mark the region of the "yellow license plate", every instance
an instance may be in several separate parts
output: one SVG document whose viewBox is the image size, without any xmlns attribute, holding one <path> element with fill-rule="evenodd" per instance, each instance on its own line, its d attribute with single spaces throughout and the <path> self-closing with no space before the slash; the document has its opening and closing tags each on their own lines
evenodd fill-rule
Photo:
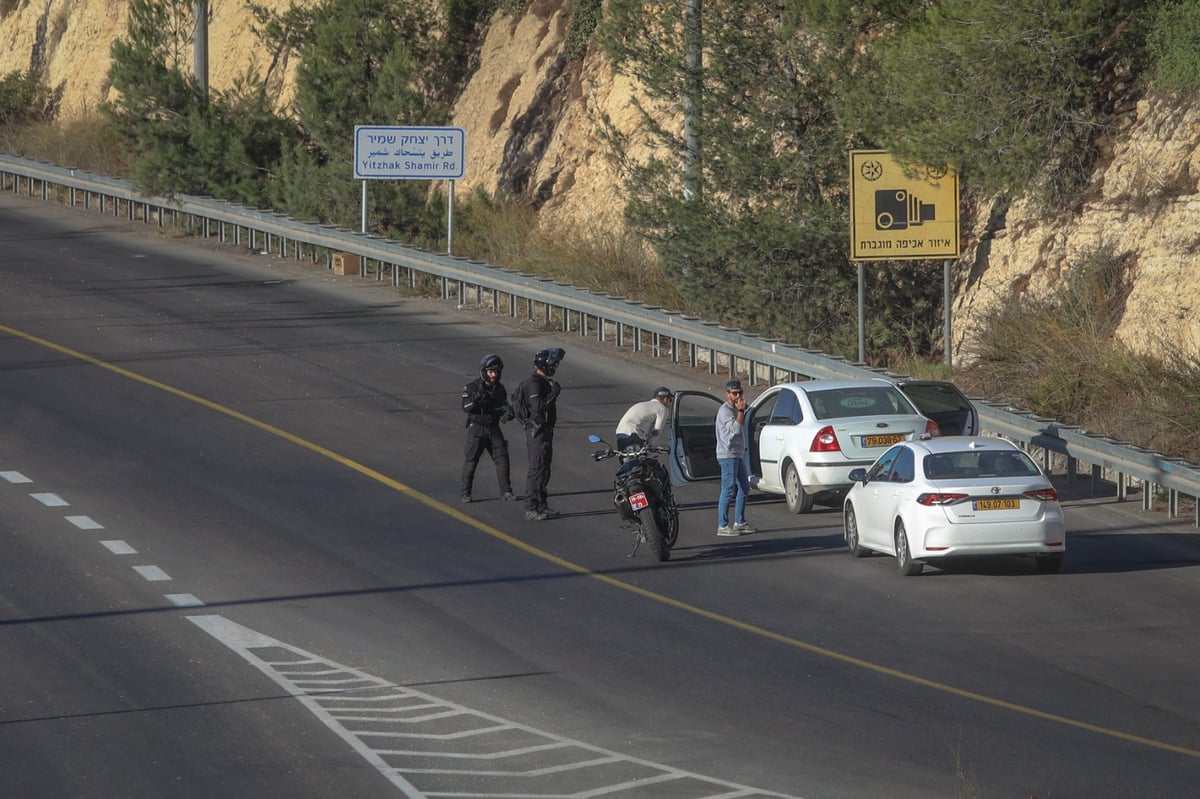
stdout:
<svg viewBox="0 0 1200 799">
<path fill-rule="evenodd" d="M 904 435 L 890 434 L 888 435 L 867 435 L 863 436 L 862 441 L 864 447 L 883 447 L 898 443 L 904 440 Z"/>
<path fill-rule="evenodd" d="M 1012 510 L 1019 509 L 1020 505 L 1020 500 L 1015 498 L 1009 498 L 1005 499 L 983 500 L 977 500 L 973 502 L 973 508 L 978 511 L 997 510 Z"/>
</svg>

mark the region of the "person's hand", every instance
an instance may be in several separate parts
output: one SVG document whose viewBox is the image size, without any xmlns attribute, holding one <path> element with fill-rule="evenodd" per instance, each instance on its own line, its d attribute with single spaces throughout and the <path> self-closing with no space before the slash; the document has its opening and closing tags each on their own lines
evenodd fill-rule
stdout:
<svg viewBox="0 0 1200 799">
<path fill-rule="evenodd" d="M 737 410 L 742 411 L 746 411 L 748 404 L 743 396 L 739 396 L 736 402 L 735 406 Z"/>
</svg>

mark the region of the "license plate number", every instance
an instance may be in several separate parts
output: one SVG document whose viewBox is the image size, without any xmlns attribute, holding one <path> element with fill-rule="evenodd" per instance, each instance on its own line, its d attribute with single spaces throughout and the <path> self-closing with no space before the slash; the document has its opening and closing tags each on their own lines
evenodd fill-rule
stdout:
<svg viewBox="0 0 1200 799">
<path fill-rule="evenodd" d="M 641 510 L 647 507 L 649 505 L 645 492 L 638 492 L 630 495 L 629 500 L 632 510 Z"/>
<path fill-rule="evenodd" d="M 904 440 L 904 436 L 896 434 L 890 434 L 886 435 L 866 435 L 862 437 L 863 447 L 883 447 L 898 443 Z"/>
<path fill-rule="evenodd" d="M 1014 498 L 1006 499 L 982 500 L 977 500 L 973 502 L 973 508 L 977 511 L 1000 510 L 1012 510 L 1019 509 L 1021 500 Z"/>
</svg>

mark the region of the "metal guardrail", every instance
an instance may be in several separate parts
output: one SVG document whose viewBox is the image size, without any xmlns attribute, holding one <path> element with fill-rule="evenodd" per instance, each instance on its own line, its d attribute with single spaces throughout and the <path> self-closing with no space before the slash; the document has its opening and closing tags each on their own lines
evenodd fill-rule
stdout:
<svg viewBox="0 0 1200 799">
<path fill-rule="evenodd" d="M 181 195 L 169 198 L 144 196 L 128 181 L 0 154 L 0 189 L 90 209 L 94 198 L 102 212 L 159 224 L 189 224 L 198 235 L 232 237 L 240 245 L 245 231 L 247 247 L 288 255 L 289 245 L 296 259 L 303 258 L 305 246 L 314 261 L 323 255 L 331 261 L 334 252 L 358 255 L 379 280 L 390 278 L 394 285 L 437 279 L 443 299 L 457 297 L 461 304 L 472 294 L 479 305 L 488 297 L 495 312 L 504 308 L 515 318 L 523 305 L 530 319 L 540 319 L 570 331 L 677 361 L 687 358 L 693 367 L 706 364 L 712 374 L 723 371 L 767 384 L 799 378 L 898 379 L 904 376 L 851 363 L 844 359 L 720 325 L 673 311 L 468 259 L 407 248 L 397 242 L 336 227 L 294 220 L 284 215 L 209 198 Z M 1141 483 L 1143 509 L 1150 509 L 1160 492 L 1165 490 L 1168 514 L 1178 517 L 1180 496 L 1200 498 L 1200 466 L 990 402 L 975 400 L 983 428 L 1040 451 L 1048 468 L 1054 455 L 1064 459 L 1068 476 L 1073 479 L 1080 464 L 1090 464 L 1094 492 L 1104 475 L 1113 475 L 1118 499 L 1126 499 L 1130 478 Z M 1194 523 L 1200 527 L 1200 502 L 1194 502 Z"/>
</svg>

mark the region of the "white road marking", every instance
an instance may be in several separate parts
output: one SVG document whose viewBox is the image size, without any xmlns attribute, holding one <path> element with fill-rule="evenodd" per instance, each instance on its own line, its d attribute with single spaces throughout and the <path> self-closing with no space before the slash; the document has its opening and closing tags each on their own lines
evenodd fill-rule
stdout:
<svg viewBox="0 0 1200 799">
<path fill-rule="evenodd" d="M 243 658 L 296 699 L 410 799 L 535 799 L 539 797 L 586 798 L 623 794 L 670 796 L 676 799 L 733 799 L 766 797 L 789 799 L 793 797 L 700 775 L 593 746 L 475 710 L 389 682 L 263 635 L 216 614 L 186 617 Z M 331 672 L 342 676 L 330 680 Z M 651 787 L 670 784 L 669 789 Z"/>
<path fill-rule="evenodd" d="M 68 506 L 70 503 L 53 493 L 34 493 L 29 495 L 47 507 L 57 507 Z"/>
<path fill-rule="evenodd" d="M 170 581 L 172 578 L 156 565 L 139 565 L 132 568 L 148 581 Z"/>
<path fill-rule="evenodd" d="M 118 555 L 128 555 L 137 554 L 137 550 L 122 540 L 107 540 L 99 542 L 113 554 Z"/>
<path fill-rule="evenodd" d="M 0 471 L 0 477 L 12 484 L 25 483 L 30 483 L 34 481 L 19 472 L 15 471 Z"/>
<path fill-rule="evenodd" d="M 164 595 L 167 600 L 177 607 L 202 607 L 206 604 L 193 595 L 188 593 L 182 593 L 180 594 L 168 594 Z"/>
<path fill-rule="evenodd" d="M 104 529 L 102 525 L 94 520 L 87 516 L 66 516 L 66 520 L 80 529 L 87 530 L 91 530 Z"/>
</svg>

